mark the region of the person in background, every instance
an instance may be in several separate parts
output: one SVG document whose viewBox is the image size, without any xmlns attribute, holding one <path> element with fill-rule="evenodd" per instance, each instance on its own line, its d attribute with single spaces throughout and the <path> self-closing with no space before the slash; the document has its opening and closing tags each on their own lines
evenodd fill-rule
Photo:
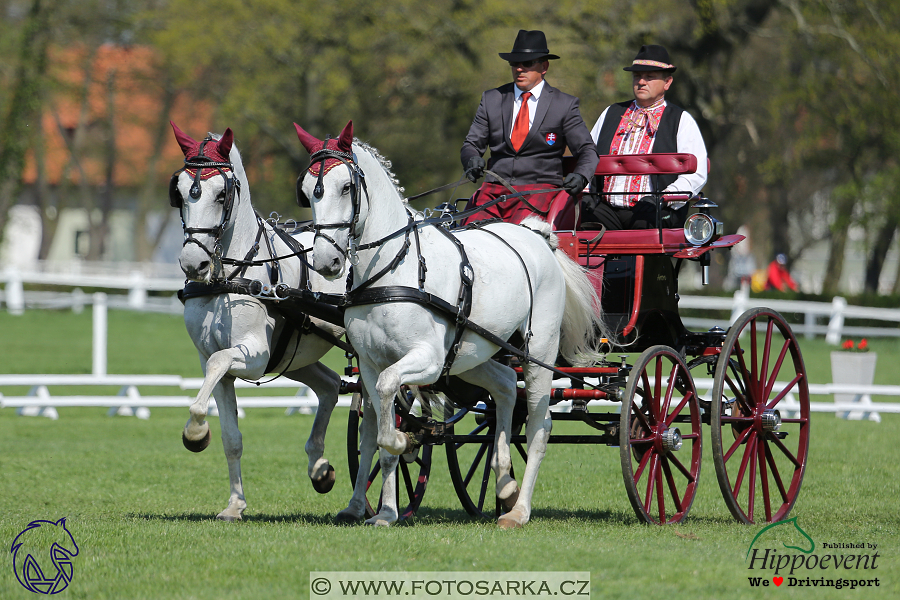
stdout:
<svg viewBox="0 0 900 600">
<path fill-rule="evenodd" d="M 785 292 L 789 289 L 795 292 L 799 291 L 799 287 L 790 274 L 787 268 L 787 258 L 783 253 L 779 253 L 776 257 L 769 265 L 767 271 L 767 279 L 765 289 L 768 290 L 772 289 Z"/>
<path fill-rule="evenodd" d="M 545 79 L 551 61 L 560 57 L 550 53 L 544 32 L 519 30 L 511 52 L 498 54 L 510 64 L 513 81 L 498 88 L 484 92 L 472 124 L 461 149 L 461 161 L 467 176 L 473 183 L 483 176 L 486 168 L 500 177 L 489 175 L 466 207 L 470 209 L 510 192 L 499 178 L 508 183 L 517 191 L 563 188 L 571 195 L 580 193 L 593 175 L 598 161 L 596 149 L 579 110 L 579 99 L 549 85 Z M 467 218 L 465 223 L 497 217 L 517 224 L 530 215 L 544 216 L 557 192 L 528 195 L 492 206 Z M 564 176 L 562 159 L 567 146 L 576 159 L 574 172 Z M 490 157 L 486 165 L 483 155 L 489 148 Z"/>
<path fill-rule="evenodd" d="M 689 192 L 695 196 L 706 183 L 708 171 L 707 152 L 697 123 L 686 110 L 665 101 L 665 95 L 672 85 L 676 68 L 664 47 L 659 45 L 643 45 L 630 66 L 622 69 L 631 73 L 634 99 L 611 105 L 600 115 L 591 132 L 599 154 L 691 153 L 697 157 L 697 170 L 694 174 L 650 176 L 610 176 L 597 183 L 596 192 L 604 192 L 609 195 L 593 195 L 586 201 L 584 220 L 602 224 L 608 229 L 638 229 L 655 228 L 657 215 L 655 200 L 648 193 L 658 191 Z M 689 211 L 687 202 L 664 205 L 661 211 L 662 227 L 682 227 Z M 659 189 L 652 187 L 657 182 Z"/>
</svg>

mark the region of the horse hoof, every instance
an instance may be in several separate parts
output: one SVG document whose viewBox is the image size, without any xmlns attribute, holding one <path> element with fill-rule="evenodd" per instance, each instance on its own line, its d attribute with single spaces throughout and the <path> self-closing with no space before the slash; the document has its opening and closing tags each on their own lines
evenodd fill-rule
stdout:
<svg viewBox="0 0 900 600">
<path fill-rule="evenodd" d="M 242 515 L 228 515 L 221 513 L 215 518 L 218 520 L 229 522 L 242 521 Z"/>
<path fill-rule="evenodd" d="M 185 448 L 192 452 L 198 453 L 203 451 L 209 446 L 211 438 L 210 430 L 208 429 L 205 436 L 199 440 L 194 441 L 187 438 L 183 431 L 182 436 L 182 440 Z"/>
<path fill-rule="evenodd" d="M 338 525 L 354 525 L 358 523 L 360 519 L 356 517 L 349 513 L 342 511 L 336 515 L 334 519 L 334 523 Z"/>
<path fill-rule="evenodd" d="M 506 514 L 498 519 L 498 525 L 500 529 L 505 530 L 521 528 L 523 527 L 523 524 L 514 519 L 506 517 L 508 516 Z"/>
<path fill-rule="evenodd" d="M 520 492 L 520 488 L 516 487 L 515 491 L 508 498 L 504 499 L 500 499 L 501 507 L 505 512 L 509 512 L 513 509 L 517 502 Z"/>
<path fill-rule="evenodd" d="M 319 480 L 311 480 L 312 485 L 317 492 L 321 494 L 325 494 L 331 491 L 335 483 L 336 479 L 335 470 L 330 464 L 327 473 Z"/>
</svg>

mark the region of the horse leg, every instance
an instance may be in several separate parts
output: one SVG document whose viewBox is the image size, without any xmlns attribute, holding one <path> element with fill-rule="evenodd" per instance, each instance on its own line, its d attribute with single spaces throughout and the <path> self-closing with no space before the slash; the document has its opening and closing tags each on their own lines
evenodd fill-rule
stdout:
<svg viewBox="0 0 900 600">
<path fill-rule="evenodd" d="M 496 495 L 505 506 L 510 507 L 516 503 L 519 492 L 519 488 L 511 473 L 510 440 L 512 425 L 512 416 L 516 400 L 516 374 L 512 369 L 493 360 L 490 360 L 474 368 L 458 375 L 463 380 L 486 389 L 494 400 L 496 409 L 496 422 L 495 445 L 491 466 L 497 476 Z"/>
<path fill-rule="evenodd" d="M 315 490 L 320 493 L 327 493 L 333 488 L 335 481 L 335 470 L 324 457 L 325 441 L 325 435 L 332 414 L 338 400 L 338 394 L 340 386 L 340 376 L 318 362 L 285 374 L 289 377 L 303 382 L 316 394 L 318 401 L 318 406 L 310 435 L 305 445 L 305 451 L 308 456 L 308 474 Z"/>
<path fill-rule="evenodd" d="M 434 382 L 440 375 L 443 362 L 442 349 L 430 345 L 422 344 L 417 346 L 398 361 L 387 368 L 378 375 L 373 401 L 379 411 L 377 443 L 380 447 L 397 456 L 413 450 L 411 439 L 396 428 L 393 400 L 400 391 L 401 384 L 422 384 Z M 363 380 L 367 375 L 363 374 Z"/>
<path fill-rule="evenodd" d="M 183 442 L 186 448 L 194 452 L 201 452 L 208 447 L 210 440 L 209 423 L 205 420 L 208 413 L 208 404 L 214 389 L 231 368 L 233 348 L 229 348 L 212 353 L 206 361 L 204 368 L 205 377 L 197 396 L 189 409 L 190 417 L 183 430 Z"/>
<path fill-rule="evenodd" d="M 365 525 L 384 526 L 389 526 L 398 520 L 397 483 L 397 468 L 400 458 L 384 448 L 380 448 L 379 453 L 382 476 L 381 506 L 377 514 L 365 521 Z"/>
<path fill-rule="evenodd" d="M 355 523 L 365 516 L 366 506 L 366 494 L 368 486 L 368 479 L 374 455 L 377 449 L 376 437 L 377 431 L 376 414 L 368 400 L 364 398 L 362 407 L 363 413 L 360 423 L 360 452 L 358 473 L 355 481 L 353 494 L 347 508 L 338 513 L 335 518 L 335 522 L 344 524 Z M 363 379 L 364 394 L 368 399 L 368 393 Z"/>
<path fill-rule="evenodd" d="M 504 529 L 523 527 L 530 519 L 532 498 L 540 465 L 545 455 L 552 426 L 552 422 L 549 409 L 550 402 L 549 391 L 552 384 L 552 372 L 528 363 L 524 368 L 528 409 L 528 419 L 526 427 L 527 455 L 527 463 L 522 480 L 521 490 L 515 503 L 511 510 L 500 517 L 498 524 Z"/>
<path fill-rule="evenodd" d="M 228 376 L 223 378 L 216 387 L 217 391 L 216 397 L 218 408 L 223 446 L 228 466 L 230 483 L 230 495 L 228 505 L 225 510 L 217 515 L 217 519 L 228 521 L 242 520 L 242 514 L 246 507 L 242 484 L 240 461 L 242 454 L 242 437 L 238 427 L 237 406 L 233 377 Z"/>
</svg>

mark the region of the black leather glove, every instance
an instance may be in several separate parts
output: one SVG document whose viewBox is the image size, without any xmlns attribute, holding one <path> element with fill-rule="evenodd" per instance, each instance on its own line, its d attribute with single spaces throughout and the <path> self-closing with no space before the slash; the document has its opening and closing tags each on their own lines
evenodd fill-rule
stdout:
<svg viewBox="0 0 900 600">
<path fill-rule="evenodd" d="M 581 175 L 577 173 L 571 173 L 565 177 L 562 186 L 570 195 L 576 195 L 582 191 L 587 185 L 587 180 Z"/>
<path fill-rule="evenodd" d="M 484 175 L 486 164 L 483 158 L 479 156 L 473 156 L 469 161 L 465 173 L 466 176 L 473 184 Z"/>
</svg>

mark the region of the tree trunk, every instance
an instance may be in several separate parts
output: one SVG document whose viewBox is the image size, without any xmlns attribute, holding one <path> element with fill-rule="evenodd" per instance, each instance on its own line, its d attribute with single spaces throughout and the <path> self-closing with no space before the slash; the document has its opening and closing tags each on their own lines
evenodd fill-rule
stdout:
<svg viewBox="0 0 900 600">
<path fill-rule="evenodd" d="M 870 256 L 867 262 L 865 278 L 865 292 L 877 294 L 879 281 L 885 260 L 898 225 L 897 217 L 892 215 L 878 231 Z"/>
<path fill-rule="evenodd" d="M 3 237 L 9 209 L 15 203 L 20 190 L 26 150 L 30 146 L 35 128 L 31 126 L 41 117 L 42 95 L 42 82 L 47 66 L 47 50 L 49 38 L 49 11 L 42 9 L 41 0 L 33 0 L 29 14 L 24 27 L 18 65 L 9 110 L 0 129 L 4 133 L 0 145 L 0 243 Z"/>
<path fill-rule="evenodd" d="M 853 209 L 856 203 L 857 194 L 853 190 L 835 194 L 835 206 L 836 216 L 832 228 L 832 239 L 823 282 L 822 293 L 828 295 L 838 294 L 844 261 L 844 257 L 849 228 L 852 222 Z"/>
</svg>

